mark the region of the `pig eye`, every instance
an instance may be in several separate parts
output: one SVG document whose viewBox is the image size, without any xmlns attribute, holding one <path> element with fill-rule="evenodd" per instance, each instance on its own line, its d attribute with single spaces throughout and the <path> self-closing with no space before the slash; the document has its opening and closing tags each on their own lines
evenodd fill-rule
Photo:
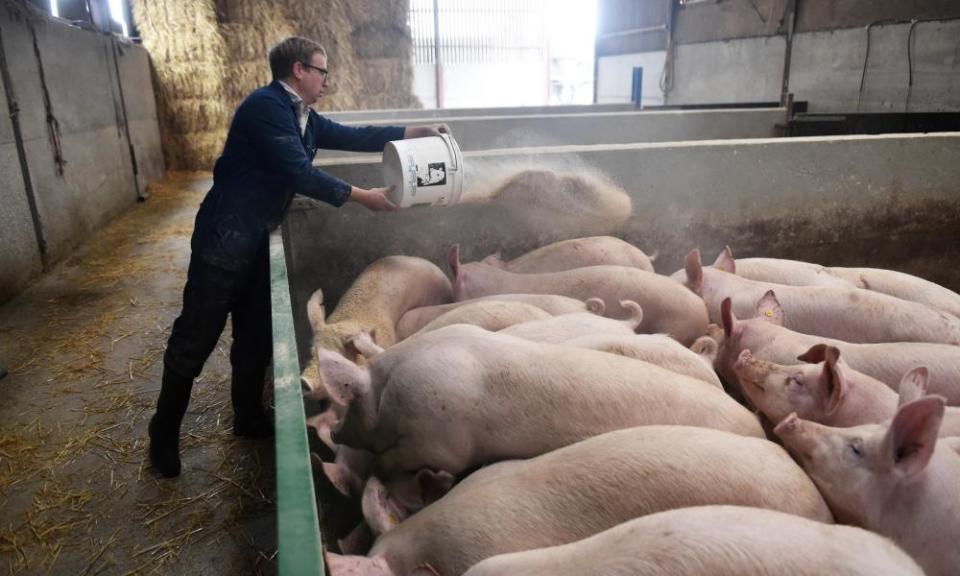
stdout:
<svg viewBox="0 0 960 576">
<path fill-rule="evenodd" d="M 792 376 L 788 378 L 788 384 L 798 387 L 802 387 L 803 383 L 799 378 L 795 376 Z"/>
<path fill-rule="evenodd" d="M 853 441 L 849 445 L 851 451 L 858 457 L 862 457 L 862 448 L 861 443 L 858 439 Z"/>
</svg>

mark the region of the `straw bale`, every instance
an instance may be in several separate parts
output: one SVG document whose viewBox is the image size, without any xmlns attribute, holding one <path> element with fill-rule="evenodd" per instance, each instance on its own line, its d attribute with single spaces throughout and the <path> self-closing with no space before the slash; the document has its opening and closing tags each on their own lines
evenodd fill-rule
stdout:
<svg viewBox="0 0 960 576">
<path fill-rule="evenodd" d="M 335 0 L 327 2 L 312 0 L 274 0 L 266 3 L 255 0 L 132 0 L 133 15 L 153 66 L 166 164 L 172 169 L 209 169 L 221 151 L 233 110 L 250 91 L 270 81 L 267 50 L 278 41 L 293 34 L 315 39 L 326 47 L 333 85 L 326 98 L 314 106 L 319 110 L 420 107 L 412 92 L 411 40 L 406 23 L 409 0 Z"/>
</svg>

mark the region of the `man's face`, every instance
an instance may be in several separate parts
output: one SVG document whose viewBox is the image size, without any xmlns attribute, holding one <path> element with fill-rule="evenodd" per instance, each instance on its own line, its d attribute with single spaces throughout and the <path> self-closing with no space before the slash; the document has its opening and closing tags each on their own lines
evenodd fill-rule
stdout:
<svg viewBox="0 0 960 576">
<path fill-rule="evenodd" d="M 327 70 L 327 58 L 322 53 L 316 52 L 312 56 L 308 67 L 300 64 L 295 64 L 294 69 L 294 75 L 298 82 L 298 90 L 306 105 L 311 105 L 321 98 L 327 93 L 329 86 L 329 75 L 323 71 Z"/>
</svg>

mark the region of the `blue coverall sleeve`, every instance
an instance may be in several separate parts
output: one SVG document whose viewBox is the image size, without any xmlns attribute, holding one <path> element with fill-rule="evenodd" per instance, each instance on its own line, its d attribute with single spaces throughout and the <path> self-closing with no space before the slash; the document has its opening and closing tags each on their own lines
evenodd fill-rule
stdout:
<svg viewBox="0 0 960 576">
<path fill-rule="evenodd" d="M 312 161 L 304 149 L 296 119 L 289 106 L 273 99 L 264 98 L 252 103 L 248 110 L 238 110 L 237 114 L 244 114 L 248 128 L 247 133 L 255 150 L 265 159 L 265 163 L 276 173 L 285 179 L 287 185 L 293 192 L 323 201 L 336 206 L 341 206 L 350 197 L 351 185 L 313 166 Z"/>
<path fill-rule="evenodd" d="M 369 126 L 359 127 L 347 126 L 318 115 L 315 129 L 316 141 L 319 148 L 362 152 L 382 152 L 387 142 L 404 139 L 405 128 L 401 126 Z"/>
</svg>

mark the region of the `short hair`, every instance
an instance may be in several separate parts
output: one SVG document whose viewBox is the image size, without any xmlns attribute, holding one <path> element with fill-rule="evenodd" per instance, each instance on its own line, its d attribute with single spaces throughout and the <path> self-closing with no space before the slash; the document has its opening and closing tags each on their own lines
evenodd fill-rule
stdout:
<svg viewBox="0 0 960 576">
<path fill-rule="evenodd" d="M 309 63 L 313 55 L 318 52 L 326 56 L 326 50 L 320 43 L 303 37 L 288 37 L 272 47 L 269 52 L 269 61 L 272 74 L 274 80 L 286 78 L 292 74 L 294 62 L 305 62 Z"/>
</svg>

